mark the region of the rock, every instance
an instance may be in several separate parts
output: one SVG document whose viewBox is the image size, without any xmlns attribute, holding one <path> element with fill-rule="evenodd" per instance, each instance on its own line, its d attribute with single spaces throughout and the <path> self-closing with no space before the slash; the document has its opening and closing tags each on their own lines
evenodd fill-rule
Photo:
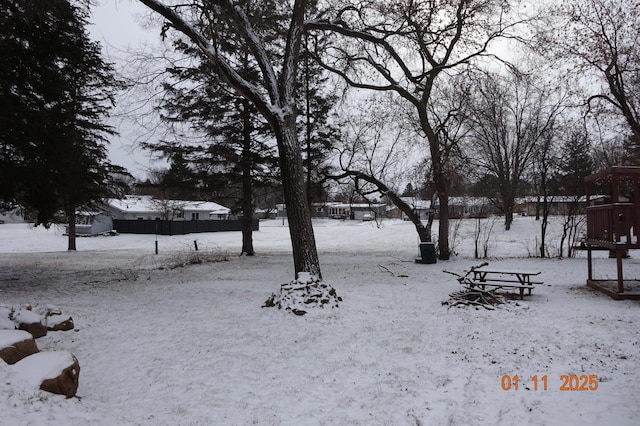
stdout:
<svg viewBox="0 0 640 426">
<path fill-rule="evenodd" d="M 64 369 L 63 369 L 58 377 L 51 379 L 47 379 L 42 382 L 40 389 L 53 393 L 64 395 L 68 398 L 75 396 L 78 388 L 80 367 L 77 358 L 73 355 L 73 363 Z"/>
<path fill-rule="evenodd" d="M 13 368 L 24 378 L 28 385 L 35 386 L 42 390 L 56 394 L 64 395 L 68 398 L 75 396 L 78 387 L 80 367 L 77 359 L 73 354 L 63 351 L 54 351 L 50 352 L 40 352 L 29 356 L 14 364 Z"/>
<path fill-rule="evenodd" d="M 35 338 L 44 337 L 47 333 L 47 327 L 42 324 L 42 320 L 40 316 L 28 309 L 22 309 L 13 313 L 12 321 L 17 325 L 19 330 L 23 330 L 29 332 Z"/>
<path fill-rule="evenodd" d="M 66 331 L 74 329 L 74 323 L 72 318 L 58 315 L 52 316 L 47 317 L 47 329 L 50 331 Z"/>
<path fill-rule="evenodd" d="M 23 330 L 31 334 L 35 338 L 39 338 L 45 336 L 47 333 L 47 327 L 40 323 L 29 323 L 31 324 L 23 323 L 18 324 L 18 330 Z"/>
<path fill-rule="evenodd" d="M 4 360 L 7 364 L 13 364 L 39 351 L 32 335 L 26 331 L 14 330 L 0 330 L 0 359 Z"/>
</svg>

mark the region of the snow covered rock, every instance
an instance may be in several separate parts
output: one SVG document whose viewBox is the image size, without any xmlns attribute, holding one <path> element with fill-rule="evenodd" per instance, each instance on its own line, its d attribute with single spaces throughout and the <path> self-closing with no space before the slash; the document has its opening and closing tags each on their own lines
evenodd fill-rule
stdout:
<svg viewBox="0 0 640 426">
<path fill-rule="evenodd" d="M 6 324 L 3 328 L 1 318 L 6 315 L 16 325 L 11 327 L 11 329 L 18 328 L 30 332 L 37 338 L 46 335 L 47 331 L 65 331 L 74 329 L 74 323 L 72 317 L 63 315 L 61 309 L 54 305 L 48 304 L 32 306 L 26 305 L 17 309 L 15 308 L 5 309 L 8 312 L 4 316 L 0 307 L 0 329 L 10 329 Z"/>
<path fill-rule="evenodd" d="M 17 328 L 16 327 L 12 320 L 10 319 L 11 315 L 11 310 L 7 308 L 1 307 L 0 308 L 0 330 L 14 330 Z"/>
<path fill-rule="evenodd" d="M 299 316 L 307 313 L 307 311 L 315 307 L 319 307 L 323 308 L 328 307 L 338 307 L 343 298 L 337 296 L 335 289 L 315 276 L 307 273 L 299 273 L 297 279 L 289 283 L 282 285 L 279 291 L 272 294 L 265 302 L 263 307 L 276 307 L 290 311 Z"/>
<path fill-rule="evenodd" d="M 75 396 L 78 387 L 80 367 L 77 358 L 71 353 L 64 351 L 54 351 L 50 352 L 40 352 L 29 356 L 14 364 L 13 368 L 25 381 L 28 386 L 35 387 L 45 391 L 57 394 L 64 395 L 68 398 Z"/>
<path fill-rule="evenodd" d="M 50 316 L 46 318 L 47 328 L 50 331 L 66 331 L 74 329 L 74 325 L 72 317 L 68 317 L 60 315 L 56 315 L 54 316 Z"/>
<path fill-rule="evenodd" d="M 0 330 L 0 359 L 4 360 L 7 364 L 14 364 L 22 359 L 35 353 L 39 352 L 32 335 L 26 331 L 14 330 Z"/>
<path fill-rule="evenodd" d="M 34 307 L 29 310 L 31 310 L 39 315 L 43 318 L 46 318 L 52 316 L 61 315 L 62 313 L 61 309 L 54 305 L 49 304 L 39 305 L 39 304 Z"/>
<path fill-rule="evenodd" d="M 24 308 L 14 312 L 12 316 L 12 321 L 16 324 L 18 329 L 29 332 L 35 338 L 44 337 L 47 333 L 47 327 L 42 322 L 41 316 L 28 309 Z"/>
</svg>

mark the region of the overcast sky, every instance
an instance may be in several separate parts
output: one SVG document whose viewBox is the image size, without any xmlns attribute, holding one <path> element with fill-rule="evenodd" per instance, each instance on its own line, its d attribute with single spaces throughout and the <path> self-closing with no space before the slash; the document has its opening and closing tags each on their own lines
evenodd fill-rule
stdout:
<svg viewBox="0 0 640 426">
<path fill-rule="evenodd" d="M 128 59 L 130 52 L 152 43 L 157 43 L 159 39 L 158 30 L 144 28 L 141 23 L 145 15 L 148 15 L 147 8 L 135 0 L 98 0 L 92 10 L 91 24 L 88 29 L 91 37 L 102 44 L 105 59 L 109 62 L 115 63 L 118 70 L 126 70 Z M 141 151 L 137 146 L 140 135 L 135 125 L 129 121 L 120 119 L 113 119 L 111 124 L 119 131 L 120 135 L 112 137 L 109 147 L 110 159 L 112 163 L 125 167 L 135 176 L 139 178 L 145 178 L 147 170 L 152 167 L 157 167 L 157 163 L 151 162 L 148 153 Z M 125 103 L 122 98 L 120 104 Z"/>
<path fill-rule="evenodd" d="M 164 49 L 160 40 L 158 25 L 149 29 L 141 23 L 149 20 L 150 10 L 137 0 L 94 0 L 96 4 L 92 9 L 91 24 L 88 29 L 92 38 L 101 43 L 106 60 L 115 64 L 118 71 L 130 78 L 136 71 L 136 66 L 132 58 L 133 52 L 144 50 L 160 57 Z M 119 108 L 114 111 L 114 117 L 110 122 L 121 135 L 112 137 L 109 149 L 111 162 L 126 168 L 137 178 L 145 179 L 149 170 L 153 168 L 166 167 L 165 163 L 154 162 L 148 153 L 139 148 L 140 141 L 156 141 L 163 137 L 154 130 L 160 128 L 156 114 L 149 114 L 141 125 L 123 117 L 130 108 L 131 98 L 147 100 L 153 95 L 154 88 L 139 88 L 135 96 L 127 92 L 119 101 Z M 150 111 L 148 101 L 144 107 Z M 149 96 L 145 97 L 145 89 L 149 92 Z"/>
</svg>

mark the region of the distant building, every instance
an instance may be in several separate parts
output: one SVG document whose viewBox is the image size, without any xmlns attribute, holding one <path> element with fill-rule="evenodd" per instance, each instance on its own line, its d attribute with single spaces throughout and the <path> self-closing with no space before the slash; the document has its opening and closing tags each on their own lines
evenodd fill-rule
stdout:
<svg viewBox="0 0 640 426">
<path fill-rule="evenodd" d="M 496 210 L 494 205 L 489 198 L 483 197 L 450 197 L 448 202 L 449 218 L 453 219 L 464 218 L 485 218 L 491 215 L 499 213 Z"/>
<path fill-rule="evenodd" d="M 462 218 L 483 218 L 495 213 L 493 206 L 488 198 L 480 197 L 449 197 L 448 202 L 448 206 L 449 218 L 453 219 Z M 431 201 L 409 197 L 400 197 L 404 202 L 411 206 L 414 212 L 419 216 L 421 220 L 428 220 L 429 215 L 432 211 L 437 219 L 439 208 L 439 201 L 437 198 L 432 205 Z M 393 217 L 399 217 L 405 220 L 409 218 L 395 206 Z"/>
<path fill-rule="evenodd" d="M 372 219 L 386 217 L 386 205 L 374 203 L 351 203 L 330 202 L 326 203 L 317 203 L 312 205 L 312 217 L 338 219 L 361 220 L 370 220 Z"/>
<path fill-rule="evenodd" d="M 0 224 L 7 223 L 21 223 L 26 222 L 23 215 L 22 208 L 16 206 L 15 208 L 3 210 L 0 210 Z"/>
<path fill-rule="evenodd" d="M 584 214 L 586 207 L 586 196 L 567 196 L 549 195 L 547 201 L 550 215 L 565 215 L 573 208 L 578 207 L 578 213 Z M 538 209 L 543 201 L 542 197 L 534 196 L 529 196 L 515 199 L 514 213 L 522 215 L 535 216 Z M 589 201 L 596 203 L 604 202 L 606 196 L 596 195 L 592 195 Z"/>
<path fill-rule="evenodd" d="M 113 220 L 111 216 L 103 212 L 94 212 L 80 211 L 76 213 L 76 227 L 75 231 L 77 236 L 87 236 L 98 235 L 108 233 L 113 231 Z M 65 230 L 68 234 L 68 225 Z"/>
<path fill-rule="evenodd" d="M 225 220 L 229 219 L 230 209 L 214 202 L 173 200 L 164 200 L 156 199 L 150 196 L 142 196 L 128 195 L 121 199 L 111 199 L 107 200 L 105 208 L 108 213 L 115 219 L 122 220 L 154 220 L 158 219 L 163 220 L 181 221 L 192 220 Z"/>
<path fill-rule="evenodd" d="M 230 209 L 213 202 L 172 200 L 162 200 L 147 196 L 126 195 L 123 199 L 109 199 L 105 201 L 101 212 L 78 212 L 76 231 L 78 235 L 97 235 L 109 232 L 147 234 L 178 235 L 190 233 L 228 231 L 238 231 L 242 229 L 240 220 L 229 220 Z M 258 230 L 258 220 L 254 219 L 253 229 Z"/>
<path fill-rule="evenodd" d="M 353 203 L 331 202 L 325 203 L 313 203 L 311 207 L 311 216 L 314 218 L 324 218 L 350 220 L 365 220 L 386 217 L 387 206 L 385 204 Z M 286 204 L 277 204 L 277 217 L 287 217 Z"/>
<path fill-rule="evenodd" d="M 402 201 L 409 205 L 412 209 L 420 218 L 420 220 L 428 220 L 429 214 L 431 210 L 431 201 L 417 198 L 413 197 L 400 197 Z M 399 210 L 395 205 L 391 211 L 391 216 L 396 218 L 400 218 L 404 220 L 409 220 L 408 216 L 403 212 Z"/>
</svg>

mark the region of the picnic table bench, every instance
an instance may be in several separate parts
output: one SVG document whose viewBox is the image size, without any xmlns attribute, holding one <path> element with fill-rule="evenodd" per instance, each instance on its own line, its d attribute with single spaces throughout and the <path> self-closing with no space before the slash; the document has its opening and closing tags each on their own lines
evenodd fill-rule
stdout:
<svg viewBox="0 0 640 426">
<path fill-rule="evenodd" d="M 534 271 L 514 270 L 491 268 L 484 266 L 479 268 L 473 268 L 471 271 L 474 277 L 469 277 L 461 282 L 472 288 L 477 286 L 483 290 L 488 286 L 496 289 L 501 288 L 511 288 L 519 290 L 520 299 L 523 299 L 525 290 L 527 290 L 529 295 L 536 284 L 544 284 L 540 281 L 532 281 L 531 277 L 539 275 L 541 271 Z"/>
</svg>

